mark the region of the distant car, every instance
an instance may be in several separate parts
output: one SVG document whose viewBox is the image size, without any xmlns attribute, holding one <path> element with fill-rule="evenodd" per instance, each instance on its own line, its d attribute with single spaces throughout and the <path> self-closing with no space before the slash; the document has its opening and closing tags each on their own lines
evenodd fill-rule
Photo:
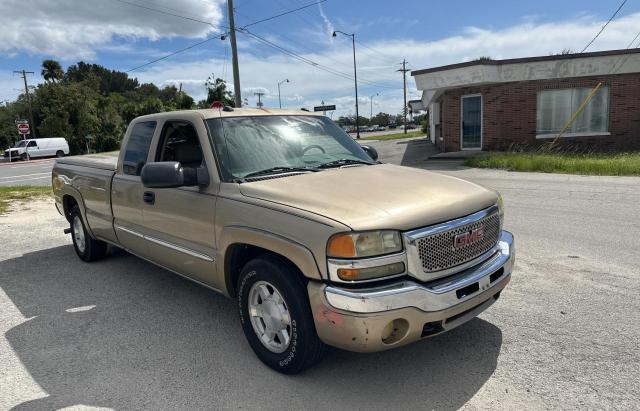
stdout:
<svg viewBox="0 0 640 411">
<path fill-rule="evenodd" d="M 62 157 L 69 154 L 69 146 L 66 139 L 57 137 L 55 138 L 44 138 L 20 140 L 11 148 L 4 151 L 4 157 L 14 159 L 26 160 L 29 158 L 54 156 L 58 157 Z"/>
</svg>

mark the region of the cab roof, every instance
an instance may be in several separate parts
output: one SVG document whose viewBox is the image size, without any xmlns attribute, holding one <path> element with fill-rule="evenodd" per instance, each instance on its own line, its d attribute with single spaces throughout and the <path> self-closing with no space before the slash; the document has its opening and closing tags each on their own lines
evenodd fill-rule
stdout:
<svg viewBox="0 0 640 411">
<path fill-rule="evenodd" d="M 266 109 L 250 108 L 230 108 L 228 109 L 204 109 L 186 110 L 166 112 L 151 114 L 143 116 L 137 118 L 137 120 L 148 120 L 169 117 L 174 117 L 181 114 L 187 114 L 191 115 L 195 114 L 199 115 L 204 119 L 232 117 L 255 116 L 295 115 L 314 116 L 322 116 L 322 112 L 313 112 L 295 109 L 274 109 L 270 108 Z"/>
</svg>

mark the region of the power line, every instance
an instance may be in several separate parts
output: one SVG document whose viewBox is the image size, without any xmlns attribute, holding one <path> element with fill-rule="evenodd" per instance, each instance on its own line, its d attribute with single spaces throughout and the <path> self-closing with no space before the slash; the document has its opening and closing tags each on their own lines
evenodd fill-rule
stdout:
<svg viewBox="0 0 640 411">
<path fill-rule="evenodd" d="M 348 74 L 324 65 L 285 48 L 250 31 L 243 28 L 236 29 L 237 30 L 254 38 L 266 45 L 267 45 L 277 50 L 282 53 L 287 55 L 304 63 L 316 67 L 316 68 L 329 73 L 346 79 L 352 80 L 355 78 Z M 398 87 L 390 86 L 360 78 L 359 82 L 367 85 L 371 85 L 383 88 L 394 89 Z"/>
<path fill-rule="evenodd" d="M 627 0 L 623 0 L 622 2 L 614 13 L 609 19 L 602 27 L 600 30 L 590 42 L 582 49 L 581 53 L 584 53 L 588 48 L 600 35 L 616 16 L 623 6 L 626 4 Z"/>
<path fill-rule="evenodd" d="M 224 34 L 223 33 L 219 33 L 202 41 L 192 44 L 184 48 L 175 51 L 162 57 L 155 59 L 125 71 L 127 73 L 134 71 L 146 66 L 153 64 L 171 57 L 177 54 L 179 54 L 188 50 L 215 39 L 219 39 L 219 36 Z"/>
<path fill-rule="evenodd" d="M 202 20 L 190 17 L 175 13 L 165 11 L 150 7 L 131 2 L 124 0 L 115 0 L 115 1 L 144 9 L 152 11 L 159 13 L 164 14 L 183 19 L 208 25 L 212 27 L 218 29 L 214 25 L 209 22 Z"/>
<path fill-rule="evenodd" d="M 264 22 L 277 18 L 281 17 L 285 15 L 293 13 L 307 8 L 316 5 L 326 2 L 328 0 L 320 0 L 300 7 L 295 9 L 290 10 L 270 17 L 259 20 L 243 26 L 243 28 L 245 28 Z"/>
<path fill-rule="evenodd" d="M 637 40 L 639 36 L 640 38 L 640 30 L 633 39 L 627 46 L 626 49 L 627 49 L 631 48 L 633 44 L 636 40 L 636 38 Z"/>
<path fill-rule="evenodd" d="M 215 39 L 229 34 L 229 32 L 219 33 L 212 35 L 206 39 L 170 53 L 162 57 L 150 61 L 133 68 L 126 71 L 128 73 L 158 62 L 184 52 Z M 320 0 L 322 1 L 312 3 L 295 9 L 280 13 L 278 15 L 256 21 L 248 24 L 242 27 L 248 27 L 286 15 L 328 0 Z M 181 18 L 206 24 L 215 27 L 210 23 L 202 20 L 194 19 L 184 16 L 146 7 L 141 5 L 129 2 L 125 0 L 114 0 L 124 3 L 132 5 Z M 230 27 L 223 26 L 226 30 Z M 240 31 L 239 27 L 236 31 Z"/>
</svg>

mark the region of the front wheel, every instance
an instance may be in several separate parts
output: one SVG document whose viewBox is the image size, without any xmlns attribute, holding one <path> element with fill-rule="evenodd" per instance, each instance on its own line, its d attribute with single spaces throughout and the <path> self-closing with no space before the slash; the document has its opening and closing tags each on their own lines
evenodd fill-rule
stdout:
<svg viewBox="0 0 640 411">
<path fill-rule="evenodd" d="M 26 161 L 28 158 L 27 154 L 26 153 L 22 153 L 20 156 L 20 158 L 22 161 Z"/>
<path fill-rule="evenodd" d="M 64 152 L 62 150 L 58 150 L 56 153 L 56 157 L 60 158 L 63 157 L 64 157 Z"/>
<path fill-rule="evenodd" d="M 271 257 L 260 257 L 247 263 L 240 274 L 238 292 L 238 305 L 241 323 L 248 342 L 260 360 L 273 369 L 284 374 L 296 374 L 312 366 L 320 360 L 327 350 L 327 346 L 318 338 L 309 304 L 307 290 L 303 280 L 297 271 L 289 264 L 277 258 Z"/>
</svg>

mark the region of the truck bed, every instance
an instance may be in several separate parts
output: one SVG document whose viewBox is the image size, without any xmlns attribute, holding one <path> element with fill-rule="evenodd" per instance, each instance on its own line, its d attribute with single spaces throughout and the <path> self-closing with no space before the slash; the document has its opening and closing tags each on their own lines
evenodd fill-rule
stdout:
<svg viewBox="0 0 640 411">
<path fill-rule="evenodd" d="M 56 160 L 58 164 L 66 164 L 76 166 L 86 167 L 106 170 L 111 171 L 116 171 L 119 151 L 109 152 L 110 153 L 93 154 L 76 156 L 60 158 Z"/>
</svg>

